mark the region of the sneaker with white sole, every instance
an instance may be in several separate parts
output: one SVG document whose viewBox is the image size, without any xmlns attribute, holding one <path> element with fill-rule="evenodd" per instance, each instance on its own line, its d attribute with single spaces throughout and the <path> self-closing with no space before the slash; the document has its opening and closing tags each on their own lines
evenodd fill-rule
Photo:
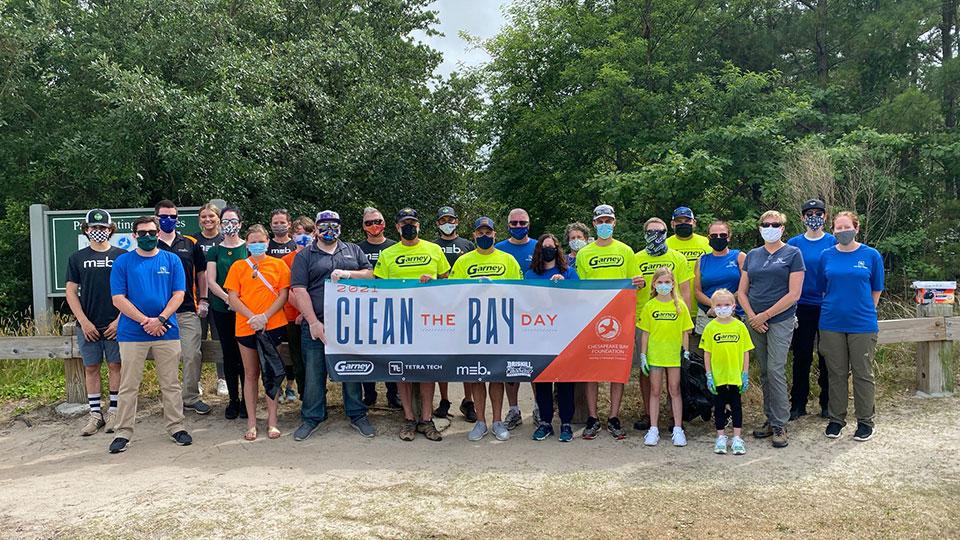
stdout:
<svg viewBox="0 0 960 540">
<path fill-rule="evenodd" d="M 504 420 L 505 428 L 508 430 L 512 430 L 522 425 L 522 416 L 519 410 L 510 410 Z M 497 432 L 494 430 L 495 434 Z"/>
<path fill-rule="evenodd" d="M 472 430 L 468 433 L 468 440 L 474 442 L 481 440 L 488 432 L 488 428 L 484 422 L 477 421 L 474 426 Z"/>
<path fill-rule="evenodd" d="M 746 453 L 745 444 L 744 440 L 740 437 L 735 436 L 732 441 L 731 448 L 734 455 L 743 455 Z"/>
<path fill-rule="evenodd" d="M 656 446 L 660 440 L 658 427 L 651 426 L 648 430 L 644 438 L 644 445 L 649 446 Z"/>
<path fill-rule="evenodd" d="M 88 416 L 88 420 L 84 427 L 82 428 L 81 433 L 82 436 L 91 436 L 101 429 L 105 424 L 102 414 L 99 412 L 91 412 Z"/>
<path fill-rule="evenodd" d="M 727 453 L 727 444 L 728 440 L 725 435 L 721 435 L 717 437 L 714 448 L 714 453 L 723 455 Z"/>
<path fill-rule="evenodd" d="M 119 417 L 117 410 L 109 411 L 108 412 L 105 420 L 104 433 L 114 433 L 117 427 Z"/>
<path fill-rule="evenodd" d="M 510 438 L 510 434 L 509 430 L 506 425 L 502 422 L 493 422 L 491 428 L 495 437 L 501 441 L 505 441 Z"/>
<path fill-rule="evenodd" d="M 842 423 L 836 422 L 829 422 L 826 428 L 824 433 L 827 438 L 835 439 L 840 437 L 844 427 Z"/>
<path fill-rule="evenodd" d="M 681 447 L 686 446 L 687 442 L 685 434 L 682 427 L 676 426 L 673 429 L 672 436 L 671 438 L 674 446 Z"/>
<path fill-rule="evenodd" d="M 853 441 L 863 442 L 867 441 L 872 438 L 874 431 L 873 427 L 864 423 L 858 422 L 857 428 L 853 437 Z"/>
<path fill-rule="evenodd" d="M 225 379 L 218 379 L 216 385 L 216 392 L 218 396 L 228 396 L 229 394 L 227 386 Z"/>
</svg>

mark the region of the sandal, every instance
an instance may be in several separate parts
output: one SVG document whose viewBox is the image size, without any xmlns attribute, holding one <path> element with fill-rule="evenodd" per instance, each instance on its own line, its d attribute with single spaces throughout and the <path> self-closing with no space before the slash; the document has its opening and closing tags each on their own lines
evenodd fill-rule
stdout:
<svg viewBox="0 0 960 540">
<path fill-rule="evenodd" d="M 271 426 L 269 427 L 268 428 L 268 438 L 271 439 L 276 439 L 280 437 L 281 435 L 281 431 L 275 426 Z"/>
<path fill-rule="evenodd" d="M 432 419 L 428 421 L 420 422 L 417 424 L 416 431 L 424 434 L 427 439 L 433 441 L 442 441 L 442 436 L 437 429 Z"/>
<path fill-rule="evenodd" d="M 254 427 L 248 428 L 245 433 L 243 437 L 245 441 L 255 441 L 257 438 L 257 429 L 254 425 Z"/>
<path fill-rule="evenodd" d="M 416 421 L 412 420 L 405 420 L 399 434 L 399 439 L 406 441 L 414 441 L 417 429 L 417 425 Z"/>
</svg>

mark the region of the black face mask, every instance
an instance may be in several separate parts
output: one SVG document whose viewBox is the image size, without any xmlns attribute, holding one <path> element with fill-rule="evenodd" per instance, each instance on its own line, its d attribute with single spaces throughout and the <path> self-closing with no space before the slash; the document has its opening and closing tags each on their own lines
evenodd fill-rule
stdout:
<svg viewBox="0 0 960 540">
<path fill-rule="evenodd" d="M 557 256 L 558 252 L 557 248 L 547 247 L 542 249 L 541 255 L 544 262 L 551 262 L 555 260 Z"/>
<path fill-rule="evenodd" d="M 693 225 L 689 223 L 678 223 L 674 228 L 676 235 L 681 238 L 685 238 L 690 237 L 693 233 Z"/>
<path fill-rule="evenodd" d="M 709 246 L 716 251 L 722 251 L 727 248 L 729 242 L 728 238 L 715 238 L 711 237 L 709 240 Z"/>
<path fill-rule="evenodd" d="M 417 238 L 418 233 L 416 225 L 408 223 L 401 226 L 401 237 L 406 240 L 412 240 Z"/>
</svg>

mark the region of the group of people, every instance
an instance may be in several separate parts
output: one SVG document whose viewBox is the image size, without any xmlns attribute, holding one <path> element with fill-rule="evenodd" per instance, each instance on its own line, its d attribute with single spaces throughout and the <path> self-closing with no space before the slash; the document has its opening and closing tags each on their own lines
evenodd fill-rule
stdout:
<svg viewBox="0 0 960 540">
<path fill-rule="evenodd" d="M 822 200 L 810 199 L 799 209 L 805 232 L 783 242 L 787 216 L 773 209 L 762 214 L 757 225 L 764 244 L 745 253 L 731 248 L 732 230 L 723 220 L 708 224 L 706 237 L 696 233 L 698 224 L 691 208 L 677 207 L 669 223 L 655 216 L 643 223 L 644 245 L 638 252 L 615 238 L 617 221 L 614 207 L 602 203 L 593 210 L 592 229 L 581 222 L 566 226 L 562 239 L 550 233 L 530 238 L 531 218 L 523 208 L 508 212 L 506 239 L 497 241 L 496 222 L 486 215 L 473 221 L 471 239 L 459 237 L 460 219 L 453 207 L 441 207 L 432 221 L 438 231 L 437 241 L 422 240 L 420 215 L 414 208 L 399 209 L 392 223 L 400 241 L 386 238 L 387 222 L 379 209 L 365 208 L 358 221 L 366 237 L 359 245 L 342 240 L 345 223 L 334 210 L 295 219 L 284 209 L 272 211 L 269 230 L 258 223 L 245 228 L 239 208 L 204 205 L 199 213 L 200 231 L 188 237 L 178 232 L 177 206 L 168 200 L 157 203 L 154 215 L 138 218 L 132 227 L 137 249 L 128 253 L 108 243 L 116 228 L 107 210 L 88 211 L 82 230 L 91 244 L 73 255 L 68 265 L 67 300 L 77 320 L 91 413 L 81 434 L 114 433 L 110 453 L 125 451 L 132 437 L 140 384 L 147 354 L 155 359 L 167 431 L 177 444 L 188 445 L 193 441 L 183 424 L 184 410 L 207 415 L 212 408 L 200 399 L 200 343 L 210 329 L 223 349 L 217 391 L 228 395 L 224 418 L 247 420 L 243 439 L 256 440 L 260 369 L 258 342 L 288 343 L 287 387 L 266 398 L 268 439 L 281 437 L 277 414 L 279 400 L 301 401 L 301 423 L 292 434 L 295 441 L 308 439 L 327 417 L 324 307 L 324 282 L 348 279 L 468 279 L 501 280 L 630 279 L 637 290 L 635 366 L 638 370 L 644 414 L 633 424 L 650 447 L 660 442 L 660 403 L 665 385 L 672 415 L 671 440 L 675 446 L 686 446 L 680 388 L 681 364 L 702 355 L 715 408 L 716 453 L 744 454 L 741 395 L 750 387 L 749 363 L 758 363 L 766 422 L 752 434 L 778 448 L 788 446 L 787 423 L 806 414 L 814 351 L 819 352 L 820 415 L 828 419 L 825 436 L 839 438 L 846 423 L 849 375 L 852 371 L 857 441 L 867 441 L 873 434 L 875 385 L 872 365 L 878 331 L 876 306 L 884 284 L 883 259 L 875 249 L 857 242 L 859 218 L 850 211 L 832 216 L 832 235 L 826 232 L 828 213 Z M 523 421 L 519 405 L 520 383 L 464 383 L 459 412 L 474 425 L 467 438 L 477 442 L 488 434 L 505 441 Z M 443 438 L 432 419 L 452 415 L 447 383 L 439 382 L 440 404 L 434 408 L 434 382 L 386 384 L 386 403 L 404 414 L 398 437 L 411 442 L 420 434 L 434 442 Z M 556 405 L 561 443 L 573 440 L 574 382 L 534 383 L 533 439 L 541 441 L 555 435 L 553 420 Z M 344 410 L 351 426 L 366 438 L 377 434 L 366 413 L 379 397 L 374 383 L 342 383 Z M 619 418 L 625 384 L 610 383 L 606 430 L 617 440 L 628 434 Z M 587 422 L 580 435 L 585 440 L 595 439 L 603 428 L 598 412 L 599 383 L 586 383 Z M 110 405 L 105 415 L 101 403 L 100 363 L 108 362 Z M 789 349 L 793 349 L 793 389 L 787 390 L 786 366 Z M 419 413 L 414 402 L 414 384 L 419 387 Z M 725 434 L 732 422 L 732 440 Z"/>
</svg>

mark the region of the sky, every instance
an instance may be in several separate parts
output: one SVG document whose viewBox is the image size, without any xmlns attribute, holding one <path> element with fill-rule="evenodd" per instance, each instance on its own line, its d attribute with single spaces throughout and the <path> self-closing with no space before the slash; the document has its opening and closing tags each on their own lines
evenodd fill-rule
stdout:
<svg viewBox="0 0 960 540">
<path fill-rule="evenodd" d="M 474 66 L 489 60 L 489 56 L 480 48 L 473 48 L 459 36 L 460 31 L 464 31 L 473 36 L 483 39 L 493 37 L 504 23 L 502 8 L 510 0 L 435 0 L 428 8 L 438 12 L 440 23 L 436 28 L 445 35 L 427 37 L 419 33 L 415 34 L 416 38 L 428 44 L 443 54 L 443 61 L 435 72 L 445 78 L 452 72 L 463 66 Z"/>
</svg>

